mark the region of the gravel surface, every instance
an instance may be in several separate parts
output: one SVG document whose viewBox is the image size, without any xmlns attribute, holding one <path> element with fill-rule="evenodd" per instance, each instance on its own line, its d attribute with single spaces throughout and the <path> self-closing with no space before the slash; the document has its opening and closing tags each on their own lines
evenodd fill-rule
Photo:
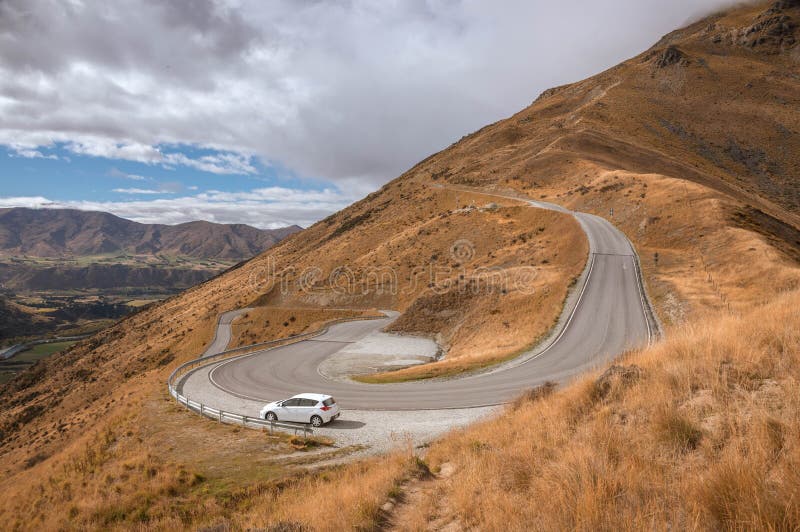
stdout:
<svg viewBox="0 0 800 532">
<path fill-rule="evenodd" d="M 451 430 L 468 425 L 501 411 L 503 407 L 472 408 L 414 411 L 387 411 L 343 410 L 339 419 L 321 428 L 314 430 L 314 434 L 331 438 L 337 447 L 362 446 L 362 450 L 352 454 L 351 457 L 383 453 L 396 448 L 406 448 L 410 443 L 415 447 L 431 441 Z M 184 395 L 190 390 L 189 398 L 232 413 L 256 417 L 265 403 L 223 393 L 210 382 L 208 374 L 217 364 L 213 364 L 199 369 L 183 378 L 178 384 L 178 390 Z M 275 396 L 274 400 L 283 399 Z"/>
<path fill-rule="evenodd" d="M 411 366 L 434 361 L 440 351 L 438 345 L 431 339 L 373 331 L 361 339 L 346 345 L 322 361 L 318 368 L 319 373 L 328 379 L 349 381 L 350 376 L 368 374 Z"/>
</svg>

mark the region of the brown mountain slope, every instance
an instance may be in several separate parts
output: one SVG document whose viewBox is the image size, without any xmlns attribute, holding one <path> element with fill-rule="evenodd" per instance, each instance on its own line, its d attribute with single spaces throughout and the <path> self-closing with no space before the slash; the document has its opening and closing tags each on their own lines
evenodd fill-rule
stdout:
<svg viewBox="0 0 800 532">
<path fill-rule="evenodd" d="M 109 254 L 161 255 L 241 260 L 262 252 L 287 236 L 301 229 L 296 226 L 273 230 L 262 230 L 242 224 L 225 225 L 202 221 L 190 222 L 172 226 L 140 224 L 107 213 L 64 209 L 37 209 L 15 208 L 0 210 L 0 255 L 9 256 L 25 255 L 39 257 L 90 256 Z"/>
<path fill-rule="evenodd" d="M 0 339 L 15 336 L 23 336 L 35 334 L 39 331 L 42 326 L 42 319 L 34 314 L 27 311 L 4 296 L 0 295 Z"/>
<path fill-rule="evenodd" d="M 563 188 L 565 174 L 573 174 L 575 182 L 585 183 L 580 162 L 591 163 L 598 168 L 660 174 L 695 181 L 759 207 L 797 226 L 800 204 L 798 119 L 800 54 L 795 38 L 800 19 L 796 2 L 780 2 L 714 16 L 663 37 L 653 48 L 593 78 L 544 92 L 531 106 L 512 117 L 483 129 L 436 158 L 438 165 L 424 165 L 451 181 L 469 184 L 494 184 L 498 177 L 540 187 L 553 183 Z M 505 156 L 486 162 L 482 156 L 500 147 L 505 146 Z M 760 35 L 774 32 L 786 34 L 778 41 Z M 451 156 L 461 164 L 449 164 Z"/>
<path fill-rule="evenodd" d="M 800 7 L 791 1 L 750 6 L 714 16 L 666 36 L 650 50 L 593 78 L 545 92 L 528 108 L 509 118 L 484 128 L 415 167 L 406 175 L 410 180 L 510 189 L 609 217 L 633 239 L 643 257 L 650 287 L 666 323 L 683 321 L 692 312 L 763 301 L 775 288 L 788 289 L 797 286 L 794 274 L 785 277 L 781 264 L 794 265 L 800 257 L 800 113 L 800 49 L 795 40 L 800 22 Z M 770 271 L 770 285 L 760 283 L 761 267 Z"/>
<path fill-rule="evenodd" d="M 384 518 L 379 505 L 414 472 L 402 459 L 382 460 L 277 486 L 266 483 L 269 475 L 251 464 L 230 466 L 225 490 L 203 480 L 209 454 L 230 465 L 227 452 L 248 452 L 248 435 L 211 430 L 206 423 L 190 423 L 191 437 L 186 439 L 162 384 L 171 367 L 201 351 L 219 312 L 247 305 L 390 307 L 405 311 L 403 320 L 413 331 L 435 316 L 452 361 L 481 352 L 496 360 L 531 342 L 556 316 L 571 276 L 583 266 L 587 246 L 570 218 L 502 201 L 497 209 L 481 191 L 505 190 L 609 216 L 634 241 L 642 257 L 647 283 L 671 340 L 641 358 L 648 385 L 627 394 L 611 385 L 596 393 L 578 386 L 505 417 L 490 438 L 471 432 L 434 448 L 432 458 L 443 466 L 448 452 L 462 472 L 440 507 L 421 505 L 417 513 L 426 523 L 458 511 L 465 526 L 492 528 L 500 516 L 505 527 L 618 528 L 627 523 L 683 528 L 767 526 L 797 528 L 795 495 L 797 392 L 792 367 L 800 321 L 795 311 L 798 285 L 797 158 L 798 152 L 797 1 L 741 7 L 667 36 L 654 49 L 593 78 L 546 93 L 524 112 L 485 128 L 423 162 L 362 201 L 294 236 L 244 265 L 147 310 L 19 377 L 2 392 L 2 467 L 0 519 L 20 528 L 126 528 L 145 521 L 151 527 L 264 526 L 277 520 L 303 522 L 321 529 L 375 527 Z M 460 274 L 462 265 L 499 268 L 513 281 L 534 264 L 538 275 L 527 290 L 483 290 L 472 299 L 439 297 L 438 282 L 470 287 L 470 276 Z M 538 515 L 533 500 L 565 501 L 559 514 Z M 686 323 L 710 323 L 711 332 L 683 332 Z M 773 383 L 780 375 L 782 400 L 772 401 Z M 38 512 L 34 521 L 20 519 L 31 506 Z M 169 421 L 173 429 L 167 436 L 157 428 Z M 308 500 L 316 500 L 318 512 L 308 512 Z M 671 512 L 652 513 L 657 503 Z M 342 496 L 319 499 L 320 491 Z M 243 469 L 259 472 L 242 480 Z"/>
<path fill-rule="evenodd" d="M 177 291 L 194 285 L 215 276 L 220 271 L 211 268 L 203 269 L 188 267 L 183 268 L 160 265 L 102 264 L 91 264 L 84 266 L 65 265 L 32 267 L 26 264 L 0 264 L 0 282 L 4 288 L 16 291 L 45 291 L 86 290 L 100 291 L 111 290 L 123 290 L 127 288 L 158 288 Z"/>
</svg>

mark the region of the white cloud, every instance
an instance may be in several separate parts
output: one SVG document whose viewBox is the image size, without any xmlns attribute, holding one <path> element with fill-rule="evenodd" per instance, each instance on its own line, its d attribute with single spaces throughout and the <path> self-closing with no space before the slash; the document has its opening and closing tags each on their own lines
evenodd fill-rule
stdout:
<svg viewBox="0 0 800 532">
<path fill-rule="evenodd" d="M 266 187 L 244 192 L 228 192 L 212 190 L 197 195 L 198 198 L 210 201 L 221 202 L 304 202 L 311 201 L 325 203 L 339 202 L 343 196 L 339 193 L 331 189 L 327 189 L 320 191 L 307 191 L 290 189 L 282 187 Z"/>
<path fill-rule="evenodd" d="M 116 142 L 105 139 L 89 138 L 83 138 L 82 140 L 66 142 L 65 148 L 75 154 L 138 162 L 148 164 L 157 164 L 166 167 L 183 166 L 217 174 L 256 174 L 257 170 L 252 163 L 252 156 L 229 152 L 224 152 L 192 158 L 180 152 L 164 152 L 160 147 L 146 145 L 135 142 Z M 132 174 L 126 174 L 112 168 L 112 176 L 143 180 L 148 178 Z"/>
<path fill-rule="evenodd" d="M 128 194 L 135 195 L 143 195 L 162 194 L 163 192 L 159 190 L 148 189 L 132 188 L 116 188 L 111 191 L 118 193 Z"/>
<path fill-rule="evenodd" d="M 58 207 L 55 203 L 42 196 L 33 196 L 29 197 L 10 197 L 4 198 L 0 197 L 0 208 L 13 208 L 17 207 L 32 208 L 39 208 Z"/>
<path fill-rule="evenodd" d="M 198 187 L 194 186 L 186 187 L 182 182 L 164 182 L 156 183 L 153 178 L 146 177 L 133 174 L 126 174 L 113 167 L 107 175 L 139 181 L 148 181 L 153 183 L 157 186 L 151 188 L 129 187 L 118 187 L 111 190 L 116 193 L 145 195 L 166 194 L 177 194 L 189 190 L 198 190 Z"/>
<path fill-rule="evenodd" d="M 294 224 L 306 227 L 352 203 L 357 197 L 332 190 L 307 191 L 276 187 L 270 187 L 246 192 L 233 193 L 214 191 L 182 197 L 124 201 L 55 201 L 42 196 L 28 197 L 0 197 L 0 207 L 65 208 L 110 212 L 119 216 L 143 223 L 161 223 L 174 224 L 197 220 L 206 220 L 219 223 L 242 223 L 266 229 L 282 227 Z M 163 193 L 157 190 L 129 189 L 118 189 L 119 192 L 134 194 Z"/>
<path fill-rule="evenodd" d="M 150 177 L 127 173 L 122 171 L 115 167 L 112 167 L 107 174 L 110 177 L 120 178 L 132 180 L 137 181 L 144 181 L 153 180 Z"/>
<path fill-rule="evenodd" d="M 146 144 L 131 142 L 133 143 L 118 142 L 108 139 L 85 138 L 80 140 L 70 142 L 66 145 L 66 149 L 76 154 L 107 158 L 133 161 L 145 163 L 156 163 L 162 160 L 163 156 L 157 148 Z"/>
<path fill-rule="evenodd" d="M 196 159 L 192 159 L 181 153 L 169 153 L 164 155 L 160 162 L 167 165 L 181 165 L 216 174 L 253 174 L 257 173 L 257 169 L 251 164 L 252 157 L 234 153 L 224 153 L 202 156 Z"/>
<path fill-rule="evenodd" d="M 58 156 L 51 154 L 45 154 L 35 148 L 16 145 L 10 145 L 9 147 L 11 151 L 8 156 L 14 157 L 29 158 L 29 159 L 40 158 L 44 159 L 59 160 Z"/>
</svg>

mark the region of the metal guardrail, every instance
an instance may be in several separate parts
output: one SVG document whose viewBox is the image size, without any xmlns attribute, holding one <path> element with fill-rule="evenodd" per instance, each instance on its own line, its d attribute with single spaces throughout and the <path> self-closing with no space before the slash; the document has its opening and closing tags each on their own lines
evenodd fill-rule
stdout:
<svg viewBox="0 0 800 532">
<path fill-rule="evenodd" d="M 176 386 L 176 382 L 186 375 L 202 367 L 250 353 L 265 348 L 271 349 L 313 338 L 325 334 L 331 326 L 341 323 L 356 321 L 381 319 L 381 316 L 344 318 L 331 321 L 319 330 L 285 338 L 239 347 L 208 356 L 194 359 L 180 365 L 173 370 L 167 380 L 169 393 L 180 404 L 201 415 L 223 422 L 240 424 L 244 427 L 255 428 L 268 428 L 271 432 L 277 429 L 293 430 L 296 434 L 301 430 L 305 438 L 314 432 L 310 424 L 269 421 L 255 417 L 226 411 L 192 400 L 186 396 L 179 393 Z"/>
<path fill-rule="evenodd" d="M 631 242 L 631 247 L 634 254 L 634 260 L 637 280 L 644 309 L 645 317 L 650 334 L 649 343 L 653 342 L 653 335 L 657 340 L 664 336 L 663 329 L 647 292 L 644 276 L 641 265 L 641 260 L 639 254 Z"/>
<path fill-rule="evenodd" d="M 310 424 L 306 423 L 292 423 L 276 421 L 269 421 L 256 417 L 233 413 L 211 407 L 197 401 L 192 401 L 187 397 L 171 391 L 172 396 L 181 404 L 185 405 L 189 410 L 194 411 L 204 416 L 223 422 L 240 424 L 244 427 L 249 428 L 268 428 L 271 433 L 276 429 L 293 430 L 296 436 L 300 431 L 305 438 L 312 434 L 313 430 Z"/>
</svg>

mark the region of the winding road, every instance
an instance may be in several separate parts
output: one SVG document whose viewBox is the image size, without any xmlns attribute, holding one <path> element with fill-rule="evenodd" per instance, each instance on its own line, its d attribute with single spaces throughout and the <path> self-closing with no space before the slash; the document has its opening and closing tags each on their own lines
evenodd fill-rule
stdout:
<svg viewBox="0 0 800 532">
<path fill-rule="evenodd" d="M 240 315 L 252 309 L 248 308 L 244 308 L 226 312 L 220 315 L 214 337 L 211 343 L 201 357 L 202 358 L 208 357 L 219 353 L 225 350 L 230 342 L 232 335 L 232 322 Z"/>
<path fill-rule="evenodd" d="M 523 355 L 516 361 L 489 372 L 460 378 L 381 385 L 373 385 L 325 378 L 317 369 L 324 360 L 346 346 L 387 325 L 392 318 L 350 322 L 331 326 L 326 333 L 307 340 L 238 357 L 218 364 L 207 373 L 217 393 L 252 401 L 267 402 L 307 391 L 333 394 L 343 409 L 400 411 L 457 409 L 496 405 L 510 401 L 523 391 L 549 381 L 564 382 L 617 356 L 627 350 L 648 344 L 657 330 L 640 278 L 637 259 L 632 245 L 625 235 L 605 219 L 591 214 L 570 211 L 553 204 L 531 201 L 531 206 L 569 213 L 576 217 L 587 235 L 590 246 L 590 264 L 580 295 L 558 334 L 546 348 Z M 235 314 L 228 313 L 221 319 L 220 324 L 229 325 Z"/>
</svg>

